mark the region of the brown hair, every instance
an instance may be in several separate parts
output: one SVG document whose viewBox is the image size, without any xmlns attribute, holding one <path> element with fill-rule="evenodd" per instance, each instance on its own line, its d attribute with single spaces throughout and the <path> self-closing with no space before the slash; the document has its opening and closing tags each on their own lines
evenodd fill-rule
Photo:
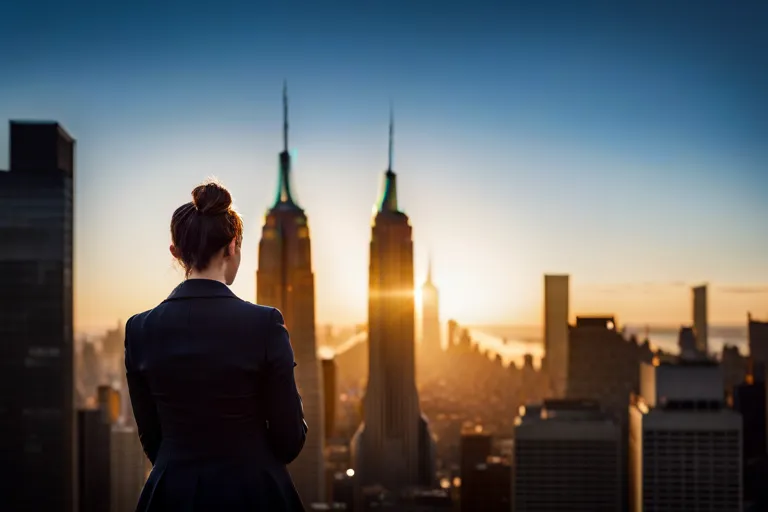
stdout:
<svg viewBox="0 0 768 512">
<path fill-rule="evenodd" d="M 238 246 L 242 243 L 243 227 L 242 219 L 232 207 L 232 197 L 228 190 L 218 182 L 210 180 L 194 188 L 192 192 L 192 201 L 181 206 L 172 214 L 171 229 L 172 242 L 176 249 L 176 258 L 184 266 L 187 277 L 193 269 L 201 271 L 206 268 L 215 254 L 235 239 Z"/>
</svg>

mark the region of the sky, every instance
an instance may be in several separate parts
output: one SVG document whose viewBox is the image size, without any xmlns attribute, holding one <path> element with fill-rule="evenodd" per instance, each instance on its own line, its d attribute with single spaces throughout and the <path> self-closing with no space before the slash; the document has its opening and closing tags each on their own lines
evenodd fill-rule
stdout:
<svg viewBox="0 0 768 512">
<path fill-rule="evenodd" d="M 648 2 L 621 8 L 614 2 L 471 2 L 355 1 L 301 2 L 94 2 L 2 2 L 0 20 L 0 138 L 7 139 L 7 119 L 57 119 L 77 140 L 76 211 L 76 328 L 87 329 L 111 325 L 160 302 L 183 277 L 168 252 L 170 215 L 200 181 L 214 175 L 229 187 L 245 220 L 243 262 L 233 290 L 244 299 L 254 300 L 258 240 L 263 216 L 274 196 L 281 139 L 281 87 L 288 80 L 294 189 L 310 220 L 318 323 L 365 322 L 371 214 L 386 166 L 389 105 L 394 105 L 396 169 L 400 204 L 413 224 L 417 284 L 423 280 L 431 253 L 444 316 L 463 323 L 540 324 L 544 272 L 571 274 L 571 314 L 612 313 L 622 322 L 677 324 L 691 321 L 690 286 L 704 282 L 710 285 L 710 322 L 744 324 L 747 312 L 768 317 L 768 30 L 768 5 L 764 2 Z M 7 162 L 7 146 L 1 144 L 0 168 Z"/>
</svg>

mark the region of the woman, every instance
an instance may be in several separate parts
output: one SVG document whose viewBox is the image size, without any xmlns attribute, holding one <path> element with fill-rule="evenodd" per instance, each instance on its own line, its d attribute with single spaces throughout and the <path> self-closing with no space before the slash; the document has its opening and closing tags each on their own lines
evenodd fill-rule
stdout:
<svg viewBox="0 0 768 512">
<path fill-rule="evenodd" d="M 170 250 L 186 271 L 186 278 L 158 307 L 132 317 L 126 324 L 125 359 L 130 396 L 142 446 L 153 467 L 138 504 L 137 511 L 304 511 L 286 467 L 301 452 L 307 432 L 302 405 L 294 378 L 294 356 L 283 318 L 277 309 L 255 305 L 237 298 L 228 287 L 234 281 L 241 260 L 242 220 L 232 208 L 230 193 L 218 183 L 206 183 L 192 190 L 193 201 L 178 207 L 171 219 L 172 244 Z"/>
</svg>

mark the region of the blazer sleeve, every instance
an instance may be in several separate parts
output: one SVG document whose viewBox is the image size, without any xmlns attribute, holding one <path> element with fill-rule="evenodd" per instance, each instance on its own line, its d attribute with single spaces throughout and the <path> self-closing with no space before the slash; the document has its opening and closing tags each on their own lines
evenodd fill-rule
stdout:
<svg viewBox="0 0 768 512">
<path fill-rule="evenodd" d="M 139 438 L 144 451 L 150 462 L 154 465 L 157 457 L 162 439 L 161 427 L 155 402 L 150 390 L 145 376 L 139 369 L 134 361 L 132 340 L 135 335 L 131 330 L 132 317 L 126 324 L 125 335 L 125 364 L 130 398 L 133 412 L 137 425 Z"/>
<path fill-rule="evenodd" d="M 283 314 L 275 308 L 271 314 L 269 332 L 266 347 L 267 420 L 269 441 L 275 455 L 283 464 L 289 464 L 298 456 L 304 445 L 308 428 L 304 418 L 302 401 L 297 388 L 294 374 L 295 360 L 288 332 L 284 324 Z"/>
</svg>

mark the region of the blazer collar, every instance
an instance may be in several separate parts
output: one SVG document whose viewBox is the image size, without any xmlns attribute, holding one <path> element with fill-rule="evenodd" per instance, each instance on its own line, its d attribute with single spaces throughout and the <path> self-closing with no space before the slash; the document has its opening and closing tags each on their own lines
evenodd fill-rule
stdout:
<svg viewBox="0 0 768 512">
<path fill-rule="evenodd" d="M 187 279 L 178 285 L 171 293 L 166 300 L 173 300 L 193 298 L 208 298 L 212 297 L 237 298 L 230 288 L 223 283 L 215 280 L 205 279 Z"/>
</svg>

